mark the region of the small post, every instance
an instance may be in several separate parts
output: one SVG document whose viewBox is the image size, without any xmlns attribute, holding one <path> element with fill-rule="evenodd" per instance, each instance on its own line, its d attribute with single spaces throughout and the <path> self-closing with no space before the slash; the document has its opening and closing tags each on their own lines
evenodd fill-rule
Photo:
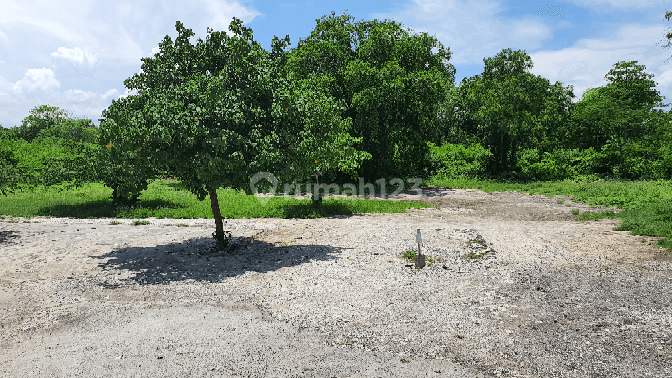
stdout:
<svg viewBox="0 0 672 378">
<path fill-rule="evenodd" d="M 415 257 L 415 265 L 416 269 L 420 269 L 424 267 L 425 265 L 425 256 L 421 254 L 421 245 L 422 241 L 421 236 L 420 229 L 417 229 L 416 240 L 418 244 L 418 252 Z"/>
</svg>

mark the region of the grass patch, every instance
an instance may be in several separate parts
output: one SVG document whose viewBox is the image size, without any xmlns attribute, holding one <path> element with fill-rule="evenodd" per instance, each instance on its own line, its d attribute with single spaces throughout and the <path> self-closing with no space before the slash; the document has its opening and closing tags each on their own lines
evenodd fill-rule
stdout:
<svg viewBox="0 0 672 378">
<path fill-rule="evenodd" d="M 417 255 L 417 251 L 410 250 L 405 252 L 402 256 L 406 261 L 409 264 L 415 263 L 415 258 Z M 425 264 L 429 267 L 430 267 L 437 263 L 439 263 L 443 260 L 439 257 L 425 255 Z"/>
<path fill-rule="evenodd" d="M 39 187 L 32 191 L 17 192 L 4 197 L 0 203 L 0 215 L 29 218 L 36 216 L 68 217 L 82 219 L 108 218 L 139 219 L 153 217 L 157 218 L 186 219 L 213 218 L 209 197 L 199 202 L 195 195 L 184 190 L 178 181 L 156 180 L 149 184 L 148 189 L 143 192 L 134 206 L 113 206 L 111 196 L 112 190 L 99 183 L 93 183 L 68 191 L 58 192 L 53 188 Z M 263 205 L 256 196 L 227 188 L 217 190 L 221 216 L 228 219 L 261 218 L 315 218 L 358 213 L 402 213 L 411 208 L 425 208 L 434 206 L 422 203 L 407 201 L 375 200 L 356 197 L 323 199 L 319 206 L 313 206 L 312 199 L 299 199 L 281 196 L 277 197 L 265 197 L 269 200 Z M 380 185 L 375 185 L 376 193 L 380 193 Z M 393 190 L 384 192 L 389 195 Z"/>
<path fill-rule="evenodd" d="M 486 253 L 477 253 L 471 252 L 465 256 L 469 259 L 478 259 L 486 255 L 484 254 Z"/>
</svg>

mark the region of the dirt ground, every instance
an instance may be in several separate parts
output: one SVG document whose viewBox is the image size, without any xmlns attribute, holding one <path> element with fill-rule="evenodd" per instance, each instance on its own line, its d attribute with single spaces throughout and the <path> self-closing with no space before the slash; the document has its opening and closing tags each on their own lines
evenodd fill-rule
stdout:
<svg viewBox="0 0 672 378">
<path fill-rule="evenodd" d="M 244 228 L 232 229 L 232 236 L 251 249 L 238 254 L 200 255 L 213 244 L 214 220 L 150 219 L 150 225 L 134 227 L 128 219 L 117 225 L 108 224 L 113 219 L 27 223 L 21 218 L 5 218 L 0 225 L 0 375 L 17 376 L 127 375 L 176 376 L 197 372 L 203 376 L 227 376 L 260 366 L 280 366 L 273 376 L 359 376 L 502 376 L 533 377 L 670 376 L 672 353 L 672 318 L 669 305 L 671 255 L 652 245 L 659 238 L 631 235 L 629 231 L 613 231 L 620 219 L 578 222 L 572 211 L 603 211 L 558 195 L 552 198 L 509 192 L 488 194 L 479 190 L 431 188 L 420 195 L 406 194 L 395 198 L 438 205 L 441 209 L 412 209 L 400 214 L 363 214 L 313 219 L 248 219 Z M 429 246 L 438 248 L 449 263 L 412 273 L 398 257 L 406 242 L 397 229 L 410 230 L 421 228 Z M 445 347 L 430 357 L 407 356 L 409 363 L 399 363 L 401 354 L 437 346 Z M 488 257 L 472 261 L 463 256 L 476 247 L 490 251 Z M 407 318 L 415 319 L 415 326 L 390 334 L 389 324 L 403 324 Z M 243 351 L 222 359 L 212 358 L 211 349 Z M 333 314 L 353 314 L 349 323 L 328 324 Z M 435 300 L 420 299 L 412 282 L 422 286 Z M 310 356 L 330 356 L 331 361 L 305 365 Z M 267 371 L 254 371 L 249 376 L 267 376 Z M 244 331 L 252 324 L 265 331 Z M 222 324 L 234 331 L 220 335 Z M 363 373 L 376 366 L 378 375 Z M 310 346 L 298 343 L 311 340 Z"/>
</svg>

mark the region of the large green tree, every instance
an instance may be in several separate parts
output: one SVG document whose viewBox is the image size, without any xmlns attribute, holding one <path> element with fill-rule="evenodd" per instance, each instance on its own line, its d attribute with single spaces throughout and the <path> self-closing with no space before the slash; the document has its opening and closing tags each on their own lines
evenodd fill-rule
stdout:
<svg viewBox="0 0 672 378">
<path fill-rule="evenodd" d="M 274 37 L 272 53 L 266 52 L 254 41 L 251 29 L 243 27 L 241 21 L 235 18 L 229 29 L 234 33 L 233 37 L 208 29 L 208 38 L 194 46 L 187 39 L 195 34 L 177 21 L 176 28 L 179 35 L 174 44 L 168 35 L 160 45 L 161 51 L 152 58 L 143 58 L 142 72 L 125 81 L 127 88 L 138 90 L 138 94 L 113 102 L 101 121 L 99 144 L 106 147 L 97 160 L 102 168 L 106 160 L 121 171 L 109 172 L 112 180 L 138 182 L 135 177 L 148 178 L 153 170 L 171 167 L 171 175 L 180 180 L 200 201 L 209 195 L 216 226 L 215 238 L 223 243 L 223 226 L 216 189 L 228 187 L 253 193 L 251 184 L 272 174 L 282 182 L 294 182 L 307 179 L 318 169 L 335 169 L 355 175 L 359 162 L 371 156 L 350 146 L 358 141 L 347 133 L 351 120 L 342 118 L 343 104 L 328 95 L 334 84 L 328 77 L 301 79 L 279 73 L 277 62 L 282 60 L 288 36 L 284 43 Z"/>
<path fill-rule="evenodd" d="M 505 49 L 494 57 L 484 59 L 485 67 L 483 74 L 463 80 L 458 90 L 456 105 L 457 111 L 463 111 L 465 115 L 463 123 L 469 134 L 475 134 L 483 145 L 491 150 L 493 157 L 490 166 L 490 172 L 497 174 L 503 174 L 516 165 L 517 151 L 527 148 L 538 148 L 548 151 L 552 150 L 563 134 L 564 126 L 568 119 L 572 108 L 571 100 L 574 96 L 571 86 L 564 89 L 559 81 L 553 85 L 545 78 L 531 74 L 528 70 L 534 66 L 531 59 L 524 51 Z"/>
<path fill-rule="evenodd" d="M 369 178 L 416 172 L 427 154 L 426 141 L 434 141 L 439 138 L 437 120 L 440 105 L 445 101 L 447 93 L 454 82 L 455 68 L 446 62 L 450 59 L 451 52 L 434 38 L 426 35 L 411 35 L 395 22 L 364 21 L 353 24 L 354 17 L 345 14 L 336 18 L 333 11 L 330 15 L 317 20 L 317 24 L 309 37 L 301 41 L 283 61 L 284 70 L 305 79 L 318 76 L 326 76 L 334 79 L 334 84 L 330 89 L 331 95 L 347 104 L 344 118 L 351 118 L 353 123 L 351 134 L 363 140 L 358 146 L 372 155 L 372 159 L 363 162 L 359 175 Z M 439 53 L 433 54 L 431 50 L 436 47 Z"/>
</svg>

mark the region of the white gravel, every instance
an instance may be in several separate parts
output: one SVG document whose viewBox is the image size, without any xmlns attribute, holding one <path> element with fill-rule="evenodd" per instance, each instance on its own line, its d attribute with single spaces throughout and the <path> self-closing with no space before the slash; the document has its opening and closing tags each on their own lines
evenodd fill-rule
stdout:
<svg viewBox="0 0 672 378">
<path fill-rule="evenodd" d="M 449 370 L 458 376 L 563 377 L 672 377 L 672 312 L 669 305 L 672 282 L 669 258 L 661 258 L 639 237 L 613 230 L 617 222 L 532 221 L 472 216 L 447 210 L 410 211 L 403 214 L 372 214 L 311 220 L 291 219 L 226 220 L 225 229 L 232 230 L 239 249 L 233 253 L 201 254 L 213 245 L 214 220 L 150 220 L 150 226 L 131 226 L 133 220 L 115 220 L 124 224 L 110 227 L 110 219 L 88 220 L 40 219 L 40 224 L 0 223 L 0 234 L 13 230 L 24 233 L 2 248 L 3 290 L 11 294 L 14 309 L 4 310 L 2 336 L 8 360 L 42 344 L 17 344 L 31 333 L 65 326 L 71 319 L 85 319 L 71 335 L 111 334 L 110 319 L 125 319 L 141 309 L 199 308 L 198 312 L 230 302 L 257 311 L 268 324 L 285 324 L 298 331 L 312 332 L 310 339 L 330 350 L 358 351 L 353 363 L 359 369 L 342 375 L 329 363 L 318 364 L 323 370 L 306 370 L 307 376 L 377 376 L 362 371 L 367 364 L 442 364 L 443 373 L 436 373 L 438 365 L 418 365 L 408 372 L 388 370 L 382 376 L 445 376 Z M 406 251 L 417 248 L 414 231 L 420 227 L 423 237 L 422 253 L 441 262 L 417 271 L 400 256 Z M 144 349 L 133 361 L 156 366 L 145 358 L 152 352 Z M 44 367 L 55 364 L 36 357 L 29 362 Z M 257 361 L 248 374 L 264 377 Z M 366 362 L 363 356 L 386 356 L 382 362 Z M 144 326 L 164 321 L 157 316 L 142 321 Z M 24 359 L 11 365 L 17 372 L 29 361 Z M 245 339 L 255 332 L 251 328 L 236 337 Z M 48 280 L 40 264 L 51 264 Z M 92 349 L 105 354 L 102 340 Z M 173 227 L 166 224 L 188 224 L 201 227 Z M 468 259 L 470 253 L 485 254 L 479 259 Z M 228 325 L 230 333 L 246 325 Z M 276 376 L 295 376 L 284 369 Z M 89 364 L 94 358 L 81 349 Z M 87 256 L 97 262 L 82 263 Z M 271 344 L 275 334 L 265 334 Z M 20 317 L 32 311 L 33 318 Z"/>
</svg>

